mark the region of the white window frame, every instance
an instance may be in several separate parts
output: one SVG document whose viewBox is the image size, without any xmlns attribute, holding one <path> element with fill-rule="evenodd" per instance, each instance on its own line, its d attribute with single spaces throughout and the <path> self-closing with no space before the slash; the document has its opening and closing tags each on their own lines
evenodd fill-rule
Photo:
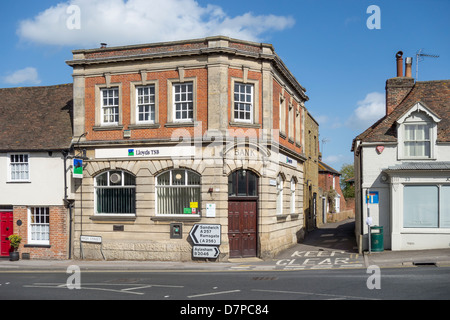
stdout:
<svg viewBox="0 0 450 320">
<path fill-rule="evenodd" d="M 43 245 L 50 245 L 50 207 L 28 207 L 28 244 Z M 39 238 L 41 238 L 43 234 L 45 239 L 36 239 L 36 231 L 40 235 Z M 43 219 L 49 222 L 34 222 L 39 216 L 39 220 Z M 48 237 L 44 236 L 47 235 Z"/>
<path fill-rule="evenodd" d="M 428 232 L 433 233 L 433 231 L 440 232 L 448 232 L 450 229 L 450 225 L 445 225 L 442 220 L 445 213 L 443 209 L 444 207 L 444 201 L 447 201 L 445 197 L 442 194 L 442 188 L 449 188 L 450 185 L 446 183 L 404 183 L 403 186 L 402 197 L 401 201 L 403 205 L 402 219 L 400 223 L 400 228 L 402 232 L 415 232 L 419 233 L 424 232 Z M 435 219 L 436 217 L 437 226 L 422 226 L 419 224 L 413 224 L 409 226 L 405 226 L 406 222 L 406 216 L 409 212 L 405 203 L 406 187 L 431 187 L 436 188 L 436 210 L 434 213 L 436 214 Z M 429 203 L 421 203 L 421 205 L 426 205 Z"/>
<path fill-rule="evenodd" d="M 233 118 L 235 122 L 254 123 L 254 93 L 255 85 L 252 83 L 240 83 L 242 82 L 234 82 L 233 92 L 234 96 L 233 105 Z M 243 118 L 240 117 L 241 113 L 244 113 L 244 115 L 249 115 L 249 119 Z M 248 107 L 249 110 L 245 110 L 241 111 L 240 106 Z M 244 92 L 241 92 L 242 88 L 245 88 Z M 250 88 L 250 92 L 247 92 L 247 88 Z M 239 88 L 239 91 L 236 91 L 236 88 Z M 238 116 L 236 118 L 236 112 Z M 236 107 L 239 106 L 239 108 Z"/>
<path fill-rule="evenodd" d="M 134 185 L 125 185 L 125 173 L 126 173 L 132 176 L 136 179 L 135 176 L 128 172 L 124 171 L 120 169 L 110 170 L 100 173 L 94 177 L 94 211 L 95 215 L 104 216 L 136 216 L 136 180 Z M 134 212 L 130 213 L 117 213 L 111 212 L 99 213 L 97 205 L 98 201 L 97 190 L 102 189 L 115 189 L 113 188 L 120 189 L 134 189 L 135 191 L 134 196 L 135 194 L 134 205 Z M 111 173 L 119 173 L 119 171 L 121 176 L 120 185 L 111 185 Z M 107 174 L 107 186 L 100 186 L 97 184 L 97 180 L 103 174 Z"/>
<path fill-rule="evenodd" d="M 402 126 L 404 131 L 403 140 L 404 158 L 410 158 L 412 159 L 416 158 L 423 159 L 427 159 L 431 158 L 431 125 L 426 122 L 421 122 L 417 123 L 406 123 Z M 416 155 L 411 155 L 412 148 L 416 148 L 416 144 L 424 144 L 424 153 Z M 413 139 L 408 139 L 408 133 L 407 135 L 408 128 L 411 128 L 413 133 L 414 137 Z M 419 138 L 421 132 L 424 132 L 424 138 Z"/>
<path fill-rule="evenodd" d="M 136 124 L 154 124 L 156 121 L 156 102 L 157 98 L 156 87 L 154 84 L 152 84 L 148 85 L 136 86 Z M 140 109 L 141 106 L 145 106 L 149 107 L 149 119 L 147 120 L 140 120 L 139 118 L 141 113 L 139 109 Z M 149 89 L 149 90 L 153 89 L 153 95 L 150 91 L 148 95 L 143 95 L 142 98 L 146 97 L 150 100 L 146 103 L 142 100 L 140 104 L 140 99 L 139 90 L 141 89 Z M 153 119 L 150 118 L 153 113 Z M 142 114 L 146 114 L 145 110 Z"/>
<path fill-rule="evenodd" d="M 100 105 L 101 109 L 100 114 L 101 114 L 100 118 L 102 126 L 115 126 L 119 125 L 120 121 L 120 91 L 119 87 L 113 87 L 109 88 L 100 88 Z M 107 105 L 104 104 L 105 100 L 104 93 L 109 91 L 113 92 L 113 96 L 111 98 L 108 93 L 106 98 L 108 101 Z M 114 121 L 105 121 L 105 116 L 114 117 Z M 105 113 L 106 110 L 111 110 L 116 111 L 111 114 L 107 115 Z M 113 103 L 109 105 L 109 99 L 113 99 Z M 117 98 L 117 104 L 114 102 Z M 116 97 L 114 93 L 118 93 Z"/>
<path fill-rule="evenodd" d="M 201 197 L 201 176 L 197 173 L 191 170 L 187 169 L 170 169 L 172 170 L 165 171 L 159 174 L 155 178 L 155 215 L 158 216 L 181 217 L 200 217 Z M 158 190 L 161 188 L 193 188 L 198 189 L 199 195 L 197 212 L 196 214 L 171 213 L 159 213 L 158 202 Z M 185 183 L 178 185 L 173 183 L 173 174 L 178 171 L 183 171 L 184 179 Z M 197 185 L 188 185 L 188 172 L 195 174 L 200 179 L 200 183 Z M 160 185 L 158 182 L 158 178 L 162 175 L 169 173 L 169 185 Z M 182 179 L 183 177 L 178 178 Z"/>
<path fill-rule="evenodd" d="M 8 182 L 30 182 L 30 155 L 27 153 L 9 153 L 7 154 L 8 158 L 8 170 L 7 174 Z M 25 166 L 25 170 L 18 170 L 26 173 L 26 177 L 15 178 L 15 176 L 13 173 L 13 169 L 19 166 Z M 21 161 L 17 162 L 15 161 L 11 161 L 12 156 L 13 157 L 18 157 L 20 161 L 20 157 L 26 158 L 26 161 Z"/>
<path fill-rule="evenodd" d="M 397 131 L 398 151 L 397 156 L 398 160 L 414 160 L 421 159 L 428 160 L 437 158 L 436 146 L 437 134 L 437 125 L 442 120 L 423 104 L 418 102 L 400 117 L 397 121 Z M 405 144 L 406 132 L 406 125 L 427 125 L 429 129 L 429 156 L 421 155 L 423 156 L 410 156 L 406 155 L 406 149 Z"/>
<path fill-rule="evenodd" d="M 290 183 L 291 183 L 290 189 L 291 193 L 290 213 L 293 214 L 295 214 L 295 205 L 296 187 L 296 182 L 294 178 L 292 178 Z"/>
<path fill-rule="evenodd" d="M 284 180 L 281 174 L 279 174 L 276 180 L 276 187 L 277 191 L 276 196 L 276 211 L 277 215 L 282 215 L 283 213 L 283 209 L 284 205 L 283 200 L 283 196 Z"/>
<path fill-rule="evenodd" d="M 185 82 L 173 83 L 172 86 L 173 111 L 173 122 L 193 122 L 195 118 L 195 85 L 193 81 L 187 81 Z M 190 84 L 192 91 L 186 91 L 185 95 L 187 95 L 186 99 L 182 99 L 183 92 L 181 90 L 178 94 L 176 91 L 176 87 L 181 87 L 185 86 L 189 86 Z M 185 111 L 181 110 L 182 111 L 177 111 L 177 104 L 187 104 L 189 108 Z M 183 111 L 188 113 L 188 117 L 185 118 L 182 115 Z M 177 119 L 177 112 L 181 112 L 181 117 Z M 180 100 L 177 102 L 177 96 L 180 96 Z M 192 112 L 192 116 L 189 118 L 189 112 Z M 191 95 L 191 99 L 189 99 L 189 94 Z"/>
</svg>

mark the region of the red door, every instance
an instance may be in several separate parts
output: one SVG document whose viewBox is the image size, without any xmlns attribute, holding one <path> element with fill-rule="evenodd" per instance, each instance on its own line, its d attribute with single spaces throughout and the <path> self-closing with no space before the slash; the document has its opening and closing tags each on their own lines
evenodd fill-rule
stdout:
<svg viewBox="0 0 450 320">
<path fill-rule="evenodd" d="M 13 213 L 11 212 L 0 212 L 0 235 L 1 239 L 0 244 L 0 255 L 3 256 L 9 256 L 9 254 L 12 249 L 10 246 L 10 242 L 7 238 L 12 234 L 13 234 Z"/>
<path fill-rule="evenodd" d="M 228 231 L 230 250 L 230 258 L 245 257 L 255 257 L 257 253 L 257 238 L 256 233 L 257 227 L 257 201 L 233 201 L 229 200 L 228 205 Z"/>
</svg>

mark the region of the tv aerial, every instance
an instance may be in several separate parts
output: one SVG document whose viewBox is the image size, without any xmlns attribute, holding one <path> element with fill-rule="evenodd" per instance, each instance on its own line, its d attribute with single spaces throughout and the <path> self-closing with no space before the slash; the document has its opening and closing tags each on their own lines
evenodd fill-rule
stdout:
<svg viewBox="0 0 450 320">
<path fill-rule="evenodd" d="M 423 61 L 425 57 L 438 58 L 439 56 L 440 55 L 435 55 L 423 53 L 423 49 L 419 49 L 416 53 L 416 81 L 418 81 L 418 77 L 419 61 Z"/>
</svg>

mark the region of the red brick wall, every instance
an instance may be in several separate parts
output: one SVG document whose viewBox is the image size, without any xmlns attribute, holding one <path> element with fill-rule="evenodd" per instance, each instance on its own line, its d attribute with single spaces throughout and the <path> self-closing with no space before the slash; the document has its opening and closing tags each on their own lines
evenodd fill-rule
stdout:
<svg viewBox="0 0 450 320">
<path fill-rule="evenodd" d="M 340 186 L 340 177 L 329 173 L 320 173 L 319 176 L 319 187 L 321 187 L 324 192 L 326 192 L 333 188 L 333 179 L 335 179 L 335 188 L 336 192 L 340 195 L 340 210 L 342 211 L 347 209 L 351 209 L 352 208 L 347 208 L 347 204 Z"/>
<path fill-rule="evenodd" d="M 303 152 L 302 146 L 304 141 L 296 141 L 300 144 L 299 148 L 296 143 L 289 140 L 289 132 L 288 128 L 289 114 L 289 102 L 291 101 L 291 97 L 287 91 L 285 91 L 284 94 L 285 101 L 284 105 L 286 110 L 285 111 L 285 120 L 284 133 L 286 136 L 285 138 L 281 136 L 279 138 L 279 143 L 284 146 L 299 153 Z M 273 128 L 280 130 L 279 122 L 280 124 L 280 98 L 282 91 L 282 89 L 279 83 L 273 80 Z M 294 110 L 302 110 L 295 100 L 292 100 Z M 296 136 L 296 129 L 297 123 L 294 119 L 294 140 L 295 142 Z M 294 113 L 294 118 L 296 117 L 296 111 Z M 303 121 L 300 118 L 300 125 Z M 303 113 L 300 113 L 300 117 L 302 117 Z M 304 135 L 300 135 L 302 140 Z"/>
<path fill-rule="evenodd" d="M 242 69 L 237 69 L 229 68 L 228 71 L 228 119 L 232 120 L 232 113 L 235 107 L 232 105 L 234 90 L 232 86 L 232 78 L 243 78 L 243 73 L 244 73 Z M 259 91 L 254 93 L 258 95 L 258 105 L 254 108 L 258 108 L 259 118 L 257 121 L 258 124 L 262 125 L 262 113 L 263 115 L 262 106 L 262 73 L 258 72 L 249 71 L 247 77 L 248 80 L 255 80 L 259 81 Z M 229 133 L 231 137 L 247 136 L 253 137 L 254 134 L 259 135 L 259 129 L 252 129 L 236 127 L 229 126 Z"/>
<path fill-rule="evenodd" d="M 30 253 L 30 259 L 68 259 L 68 238 L 69 222 L 67 209 L 63 206 L 49 206 L 50 239 L 49 243 L 50 247 L 29 244 L 28 235 L 28 207 L 24 206 L 15 206 L 13 210 L 14 224 L 14 233 L 20 235 L 22 239 L 19 249 L 20 254 L 26 253 Z M 22 221 L 22 225 L 18 227 L 17 223 L 18 219 Z"/>
<path fill-rule="evenodd" d="M 155 120 L 160 123 L 160 128 L 150 129 L 135 129 L 131 130 L 131 136 L 130 140 L 136 139 L 167 138 L 171 138 L 172 133 L 179 128 L 166 128 L 168 107 L 173 107 L 167 105 L 167 90 L 169 90 L 167 80 L 170 79 L 175 79 L 179 77 L 178 71 L 147 72 L 147 81 L 158 80 L 159 96 L 158 95 L 159 118 Z M 86 79 L 85 84 L 85 112 L 86 116 L 85 123 L 85 129 L 88 134 L 86 140 L 123 140 L 123 130 L 94 131 L 95 121 L 95 85 L 100 84 L 106 84 L 105 77 L 91 77 Z M 196 77 L 197 87 L 197 116 L 197 121 L 202 121 L 202 135 L 207 131 L 207 69 L 193 69 L 185 71 L 184 78 Z M 115 83 L 121 83 L 122 89 L 120 93 L 121 97 L 122 124 L 125 131 L 130 124 L 131 107 L 130 92 L 130 81 L 141 81 L 141 74 L 135 74 L 111 75 L 111 84 L 113 87 Z M 186 127 L 186 129 L 193 138 L 194 136 L 194 127 Z"/>
</svg>

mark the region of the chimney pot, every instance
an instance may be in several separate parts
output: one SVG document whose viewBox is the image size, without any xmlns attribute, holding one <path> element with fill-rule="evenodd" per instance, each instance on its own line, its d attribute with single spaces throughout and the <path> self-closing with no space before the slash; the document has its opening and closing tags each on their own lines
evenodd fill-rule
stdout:
<svg viewBox="0 0 450 320">
<path fill-rule="evenodd" d="M 406 57 L 405 62 L 405 77 L 412 77 L 412 57 Z"/>
<path fill-rule="evenodd" d="M 402 77 L 403 75 L 403 60 L 402 55 L 403 57 L 403 53 L 402 51 L 398 51 L 396 54 L 397 68 L 397 77 Z"/>
</svg>

